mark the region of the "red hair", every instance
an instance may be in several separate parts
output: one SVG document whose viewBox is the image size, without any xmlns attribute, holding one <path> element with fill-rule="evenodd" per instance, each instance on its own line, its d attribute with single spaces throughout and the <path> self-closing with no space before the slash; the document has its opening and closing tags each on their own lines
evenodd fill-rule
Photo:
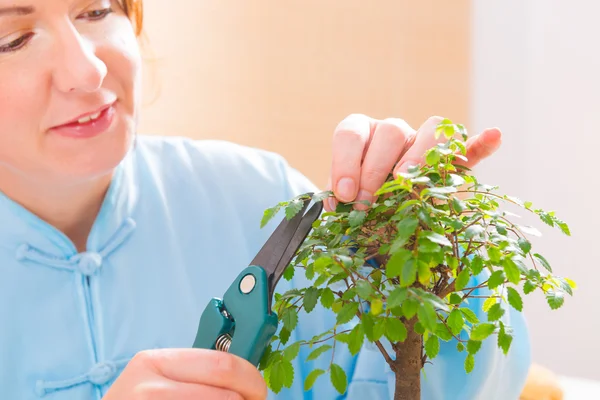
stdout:
<svg viewBox="0 0 600 400">
<path fill-rule="evenodd" d="M 131 21 L 134 27 L 136 35 L 138 36 L 141 34 L 143 23 L 143 7 L 142 0 L 121 0 L 121 3 L 125 12 Z"/>
</svg>

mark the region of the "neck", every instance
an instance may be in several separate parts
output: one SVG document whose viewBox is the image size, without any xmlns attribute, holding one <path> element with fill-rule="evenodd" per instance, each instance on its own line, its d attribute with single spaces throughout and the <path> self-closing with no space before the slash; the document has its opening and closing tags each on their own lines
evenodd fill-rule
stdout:
<svg viewBox="0 0 600 400">
<path fill-rule="evenodd" d="M 5 195 L 62 232 L 71 239 L 78 251 L 85 251 L 87 239 L 102 204 L 105 195 L 110 183 L 111 175 L 105 175 L 94 180 L 90 180 L 74 185 L 59 185 L 52 183 L 28 180 L 21 175 L 17 175 L 12 171 L 0 167 L 0 189 Z"/>
</svg>

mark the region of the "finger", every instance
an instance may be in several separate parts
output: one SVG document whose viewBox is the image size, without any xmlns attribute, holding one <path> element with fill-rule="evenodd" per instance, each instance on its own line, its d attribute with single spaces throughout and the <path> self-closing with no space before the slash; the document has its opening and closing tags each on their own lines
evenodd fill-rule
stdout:
<svg viewBox="0 0 600 400">
<path fill-rule="evenodd" d="M 438 124 L 444 119 L 438 116 L 434 116 L 427 119 L 421 126 L 416 133 L 414 143 L 401 158 L 394 170 L 394 177 L 401 173 L 407 172 L 410 166 L 416 166 L 422 163 L 425 155 L 425 152 L 437 144 L 446 140 L 442 134 L 437 140 L 435 137 L 435 131 Z"/>
<path fill-rule="evenodd" d="M 349 202 L 355 199 L 359 189 L 361 164 L 371 136 L 374 120 L 362 114 L 352 114 L 343 120 L 336 128 L 333 135 L 333 141 L 332 145 L 333 151 L 331 174 L 331 179 L 333 187 L 333 191 L 337 199 L 344 202 Z"/>
<path fill-rule="evenodd" d="M 502 136 L 501 131 L 497 128 L 488 128 L 481 133 L 468 139 L 466 143 L 466 155 L 467 161 L 457 158 L 455 164 L 463 165 L 471 169 L 484 159 L 490 156 L 497 151 L 501 144 L 502 140 Z"/>
<path fill-rule="evenodd" d="M 149 399 L 165 399 L 192 400 L 203 399 L 244 400 L 243 396 L 236 392 L 221 388 L 212 386 L 192 383 L 178 382 L 163 378 L 149 379 L 135 385 L 135 390 L 136 398 Z"/>
<path fill-rule="evenodd" d="M 263 378 L 257 368 L 246 360 L 233 354 L 212 350 L 189 348 L 183 349 L 170 349 L 148 350 L 137 354 L 139 361 L 153 367 L 158 373 L 166 378 L 179 382 L 202 384 L 226 389 L 238 393 L 246 400 L 264 400 L 268 392 Z"/>
<path fill-rule="evenodd" d="M 381 187 L 406 148 L 409 141 L 415 134 L 415 130 L 409 126 L 406 122 L 400 119 L 389 119 L 377 122 L 363 162 L 361 167 L 360 178 L 360 187 L 355 202 L 366 200 L 370 202 L 374 201 L 374 193 Z M 368 208 L 365 204 L 356 204 L 355 209 L 364 210 Z"/>
<path fill-rule="evenodd" d="M 325 212 L 335 211 L 337 204 L 337 200 L 336 202 L 335 197 L 328 197 L 323 203 L 324 208 Z M 326 186 L 324 190 L 325 191 L 330 191 L 331 189 L 331 176 L 329 176 L 327 185 Z"/>
</svg>

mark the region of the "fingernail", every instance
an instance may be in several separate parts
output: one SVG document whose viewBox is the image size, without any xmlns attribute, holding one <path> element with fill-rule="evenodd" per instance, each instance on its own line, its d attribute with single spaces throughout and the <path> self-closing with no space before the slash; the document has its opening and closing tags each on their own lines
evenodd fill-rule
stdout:
<svg viewBox="0 0 600 400">
<path fill-rule="evenodd" d="M 342 201 L 347 202 L 351 201 L 355 198 L 356 185 L 353 179 L 345 177 L 338 181 L 337 190 L 337 194 L 341 199 Z"/>
<path fill-rule="evenodd" d="M 408 168 L 414 164 L 409 162 L 405 162 L 402 164 L 396 169 L 395 174 L 396 178 L 400 173 L 404 173 L 408 172 Z"/>
<path fill-rule="evenodd" d="M 367 201 L 372 202 L 373 196 L 371 193 L 365 190 L 360 190 L 357 197 L 355 201 L 357 202 L 357 203 L 361 201 Z M 359 203 L 360 204 L 356 204 L 356 208 L 360 210 L 365 210 L 369 207 L 368 205 L 363 203 Z"/>
<path fill-rule="evenodd" d="M 328 203 L 328 205 L 331 211 L 335 211 L 337 206 L 337 203 L 333 197 L 331 197 L 327 199 Z"/>
</svg>

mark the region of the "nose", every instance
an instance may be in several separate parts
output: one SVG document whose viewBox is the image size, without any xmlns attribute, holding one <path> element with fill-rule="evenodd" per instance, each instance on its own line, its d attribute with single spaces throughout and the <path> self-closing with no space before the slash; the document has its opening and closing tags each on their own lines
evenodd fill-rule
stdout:
<svg viewBox="0 0 600 400">
<path fill-rule="evenodd" d="M 82 91 L 87 92 L 93 92 L 101 87 L 107 73 L 107 66 L 97 55 L 97 46 L 93 41 L 83 36 L 71 25 L 61 33 L 57 48 L 58 55 L 53 73 L 55 86 L 62 92 Z"/>
</svg>

